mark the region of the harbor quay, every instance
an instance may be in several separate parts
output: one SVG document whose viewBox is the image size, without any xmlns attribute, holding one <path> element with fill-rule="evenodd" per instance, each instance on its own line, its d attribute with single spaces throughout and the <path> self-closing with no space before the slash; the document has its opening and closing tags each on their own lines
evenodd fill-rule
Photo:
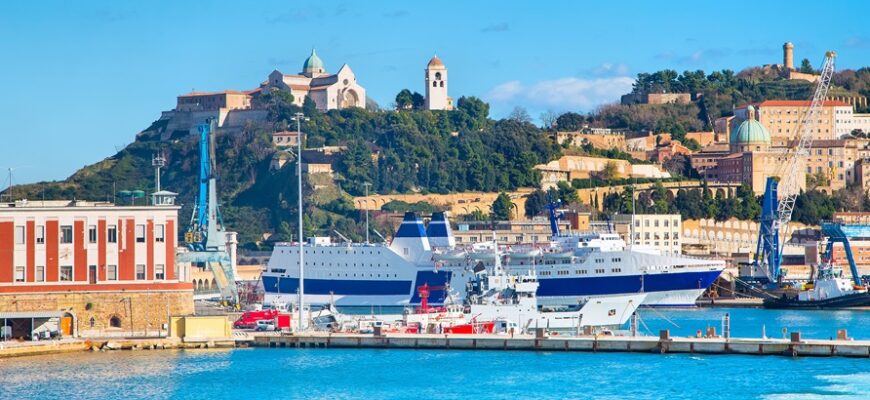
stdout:
<svg viewBox="0 0 870 400">
<path fill-rule="evenodd" d="M 831 340 L 802 339 L 799 333 L 793 332 L 789 339 L 765 338 L 673 337 L 665 330 L 658 336 L 624 336 L 592 335 L 572 336 L 518 335 L 511 336 L 483 334 L 476 335 L 412 334 L 370 334 L 307 332 L 294 334 L 257 333 L 235 332 L 231 337 L 184 337 L 86 340 L 80 339 L 24 344 L 0 344 L 0 358 L 84 351 L 147 350 L 236 348 L 255 347 L 277 349 L 343 349 L 509 351 L 618 353 L 737 355 L 761 356 L 870 358 L 870 340 L 853 340 L 844 336 Z"/>
<path fill-rule="evenodd" d="M 485 350 L 522 351 L 626 352 L 645 353 L 679 353 L 757 355 L 772 355 L 798 357 L 870 357 L 870 341 L 842 338 L 834 340 L 802 340 L 796 331 L 790 339 L 702 337 L 671 337 L 667 331 L 662 331 L 660 336 L 572 336 L 516 335 L 512 337 L 497 335 L 388 334 L 384 335 L 310 333 L 295 335 L 255 335 L 249 344 L 254 346 L 276 348 L 357 348 L 406 349 Z"/>
</svg>

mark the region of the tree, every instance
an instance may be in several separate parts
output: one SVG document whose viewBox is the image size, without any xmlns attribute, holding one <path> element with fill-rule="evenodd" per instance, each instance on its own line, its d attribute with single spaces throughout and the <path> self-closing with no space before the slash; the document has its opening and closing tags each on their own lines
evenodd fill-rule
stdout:
<svg viewBox="0 0 870 400">
<path fill-rule="evenodd" d="M 414 92 L 411 96 L 413 108 L 417 110 L 421 110 L 424 108 L 425 104 L 425 97 L 419 93 L 418 92 Z"/>
<path fill-rule="evenodd" d="M 501 192 L 493 203 L 491 207 L 491 217 L 493 221 L 507 221 L 511 219 L 511 213 L 513 206 L 509 196 L 505 192 Z"/>
<path fill-rule="evenodd" d="M 761 205 L 758 198 L 755 195 L 751 187 L 748 184 L 744 183 L 739 187 L 737 188 L 736 195 L 739 201 L 740 206 L 735 215 L 738 219 L 745 220 L 757 220 L 761 214 Z"/>
<path fill-rule="evenodd" d="M 662 165 L 672 176 L 690 177 L 692 169 L 690 161 L 688 158 L 681 154 L 674 154 L 671 158 L 667 159 Z"/>
<path fill-rule="evenodd" d="M 551 110 L 546 111 L 541 113 L 539 117 L 542 125 L 542 129 L 548 130 L 554 128 L 555 124 L 558 117 L 555 112 Z"/>
<path fill-rule="evenodd" d="M 611 181 L 617 178 L 618 174 L 618 167 L 615 161 L 608 160 L 604 165 L 601 171 L 599 171 L 597 175 L 602 179 L 609 183 Z"/>
<path fill-rule="evenodd" d="M 801 63 L 801 65 L 799 71 L 802 73 L 812 74 L 816 72 L 813 68 L 810 60 L 806 58 L 804 58 Z"/>
<path fill-rule="evenodd" d="M 565 131 L 579 131 L 583 126 L 586 120 L 582 115 L 575 113 L 571 112 L 567 112 L 560 115 L 556 120 L 556 126 L 558 130 Z"/>
<path fill-rule="evenodd" d="M 403 110 L 412 109 L 414 105 L 414 101 L 412 93 L 407 89 L 403 89 L 396 95 L 395 101 L 397 109 Z"/>
<path fill-rule="evenodd" d="M 509 115 L 508 118 L 515 121 L 522 123 L 531 123 L 532 120 L 526 109 L 520 106 L 516 106 Z"/>
<path fill-rule="evenodd" d="M 529 218 L 540 215 L 545 209 L 547 205 L 547 194 L 542 190 L 538 189 L 526 196 L 525 209 L 525 215 Z"/>
<path fill-rule="evenodd" d="M 854 129 L 850 132 L 851 136 L 855 137 L 856 138 L 867 138 L 868 134 L 861 129 L 859 128 L 855 128 L 857 129 Z"/>
<path fill-rule="evenodd" d="M 302 111 L 304 115 L 310 118 L 319 113 L 319 110 L 317 109 L 315 101 L 309 96 L 306 96 L 303 101 Z"/>
<path fill-rule="evenodd" d="M 577 194 L 576 190 L 571 185 L 563 181 L 557 182 L 557 195 L 559 200 L 563 205 L 575 204 L 580 202 L 579 196 Z"/>
<path fill-rule="evenodd" d="M 651 198 L 653 202 L 653 211 L 657 214 L 664 214 L 668 213 L 670 208 L 670 204 L 667 195 L 667 190 L 661 182 L 662 181 L 657 181 L 654 186 L 653 191 Z"/>
</svg>

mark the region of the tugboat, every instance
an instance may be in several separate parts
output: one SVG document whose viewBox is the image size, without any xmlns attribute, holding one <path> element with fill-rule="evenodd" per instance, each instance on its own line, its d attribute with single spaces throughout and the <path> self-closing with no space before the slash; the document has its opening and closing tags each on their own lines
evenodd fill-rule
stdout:
<svg viewBox="0 0 870 400">
<path fill-rule="evenodd" d="M 784 291 L 780 297 L 765 298 L 762 305 L 766 308 L 777 309 L 826 309 L 870 306 L 870 294 L 866 285 L 858 285 L 851 279 L 844 277 L 843 269 L 830 263 L 825 263 L 819 267 L 814 280 L 806 284 L 799 290 Z"/>
<path fill-rule="evenodd" d="M 861 280 L 853 255 L 849 238 L 860 237 L 870 237 L 870 226 L 846 224 L 834 222 L 823 222 L 821 228 L 827 239 L 821 263 L 816 271 L 811 273 L 809 282 L 799 289 L 786 289 L 777 297 L 771 297 L 764 300 L 763 304 L 765 308 L 784 309 L 788 308 L 801 309 L 826 309 L 870 306 L 870 296 L 866 283 Z M 851 279 L 845 277 L 842 268 L 838 266 L 834 260 L 834 243 L 842 243 L 851 272 Z"/>
</svg>

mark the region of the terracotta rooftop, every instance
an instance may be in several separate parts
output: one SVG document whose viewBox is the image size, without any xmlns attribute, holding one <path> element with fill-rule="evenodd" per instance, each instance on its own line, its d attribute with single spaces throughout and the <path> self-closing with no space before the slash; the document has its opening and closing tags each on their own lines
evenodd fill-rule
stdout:
<svg viewBox="0 0 870 400">
<path fill-rule="evenodd" d="M 806 100 L 767 100 L 759 103 L 752 103 L 756 108 L 761 107 L 808 107 L 812 101 Z M 849 103 L 841 101 L 829 100 L 825 100 L 822 105 L 826 107 L 847 106 L 851 106 Z M 737 108 L 746 108 L 749 104 L 745 104 Z"/>
</svg>

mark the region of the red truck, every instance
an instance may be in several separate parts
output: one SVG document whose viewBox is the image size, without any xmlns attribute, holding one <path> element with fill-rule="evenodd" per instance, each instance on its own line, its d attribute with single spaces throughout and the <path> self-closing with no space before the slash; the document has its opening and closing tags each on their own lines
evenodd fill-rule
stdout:
<svg viewBox="0 0 870 400">
<path fill-rule="evenodd" d="M 263 310 L 259 311 L 249 311 L 244 313 L 233 323 L 233 327 L 237 329 L 256 329 L 257 321 L 264 320 L 274 320 L 278 317 L 278 326 L 281 327 L 283 321 L 289 328 L 289 314 L 283 314 L 277 310 Z"/>
</svg>

